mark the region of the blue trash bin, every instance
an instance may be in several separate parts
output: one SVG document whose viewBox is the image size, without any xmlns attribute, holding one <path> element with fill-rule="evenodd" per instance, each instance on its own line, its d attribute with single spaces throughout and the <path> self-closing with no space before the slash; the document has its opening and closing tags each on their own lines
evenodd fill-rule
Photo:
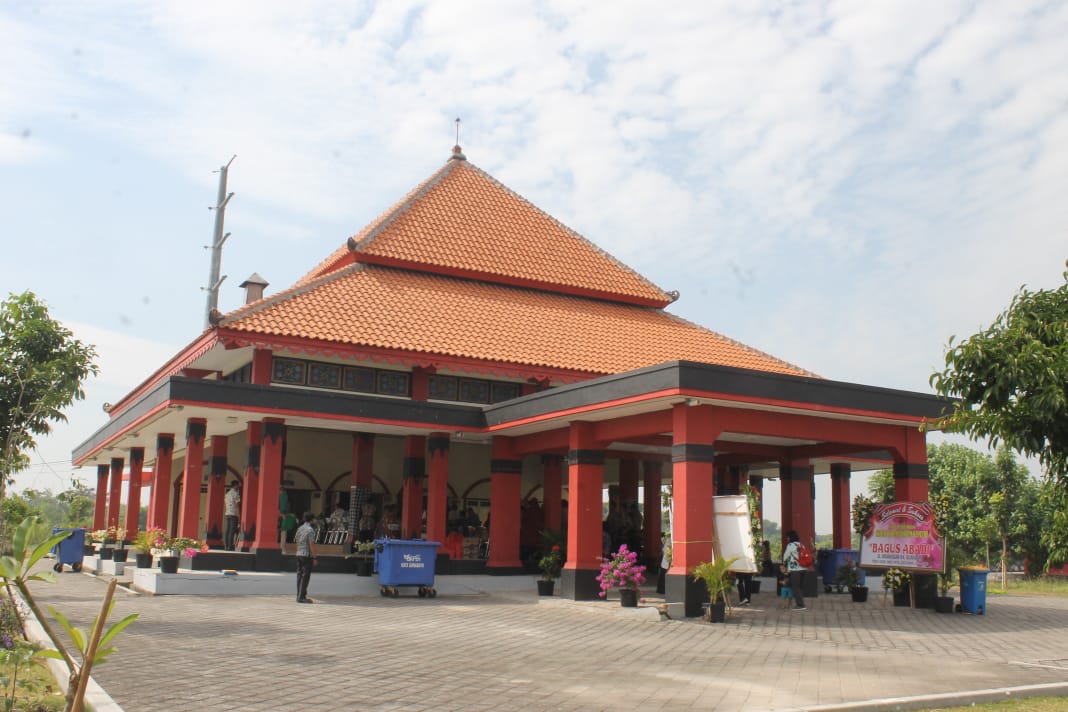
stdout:
<svg viewBox="0 0 1068 712">
<path fill-rule="evenodd" d="M 64 565 L 68 565 L 73 571 L 77 572 L 81 570 L 83 562 L 86 528 L 65 528 L 53 527 L 53 535 L 65 532 L 69 535 L 53 547 L 52 551 L 57 557 L 57 562 L 53 567 L 56 572 L 61 572 Z"/>
<path fill-rule="evenodd" d="M 985 604 L 987 584 L 987 577 L 990 571 L 986 569 L 960 568 L 958 572 L 960 577 L 961 609 L 974 615 L 983 615 L 985 611 Z"/>
<path fill-rule="evenodd" d="M 422 540 L 376 539 L 375 544 L 374 569 L 379 574 L 380 592 L 382 596 L 395 597 L 399 596 L 398 587 L 407 586 L 418 586 L 418 596 L 423 597 L 435 597 L 434 581 L 436 557 L 440 542 Z"/>
<path fill-rule="evenodd" d="M 841 594 L 845 588 L 836 582 L 839 568 L 850 563 L 859 564 L 859 550 L 844 549 L 822 549 L 818 551 L 817 566 L 824 582 L 825 592 L 831 592 L 832 588 Z M 863 569 L 858 569 L 859 577 L 858 585 L 864 585 L 866 581 L 866 574 Z"/>
</svg>

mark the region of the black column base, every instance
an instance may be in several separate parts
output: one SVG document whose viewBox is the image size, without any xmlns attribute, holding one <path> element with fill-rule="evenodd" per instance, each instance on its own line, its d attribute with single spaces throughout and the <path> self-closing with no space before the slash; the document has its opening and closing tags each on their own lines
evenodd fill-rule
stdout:
<svg viewBox="0 0 1068 712">
<path fill-rule="evenodd" d="M 282 552 L 278 549 L 253 549 L 251 553 L 255 556 L 255 571 L 276 572 L 286 570 L 284 566 Z M 293 565 L 287 570 L 295 570 Z"/>
<path fill-rule="evenodd" d="M 485 574 L 493 576 L 511 576 L 524 574 L 525 572 L 522 566 L 493 566 L 487 565 L 485 568 Z"/>
<path fill-rule="evenodd" d="M 709 597 L 707 588 L 703 582 L 694 580 L 692 576 L 681 574 L 670 574 L 666 575 L 665 590 L 665 599 L 668 604 L 679 603 L 684 603 L 684 616 L 689 617 L 697 617 L 703 615 L 702 605 L 709 602 Z"/>
<path fill-rule="evenodd" d="M 913 577 L 915 608 L 931 609 L 935 608 L 936 603 L 936 599 L 939 595 L 938 590 L 937 574 L 931 573 L 912 573 Z"/>
<path fill-rule="evenodd" d="M 564 598 L 577 601 L 584 600 L 596 600 L 600 598 L 600 584 L 595 579 L 601 571 L 597 569 L 563 569 L 560 580 L 560 595 Z"/>
</svg>

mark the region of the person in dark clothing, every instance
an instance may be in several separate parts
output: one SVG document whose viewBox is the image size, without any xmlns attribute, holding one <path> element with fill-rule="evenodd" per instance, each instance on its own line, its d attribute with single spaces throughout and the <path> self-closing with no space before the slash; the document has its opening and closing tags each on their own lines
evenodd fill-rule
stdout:
<svg viewBox="0 0 1068 712">
<path fill-rule="evenodd" d="M 297 603 L 313 603 L 307 596 L 307 592 L 311 574 L 317 558 L 315 541 L 317 533 L 313 523 L 315 519 L 313 514 L 309 512 L 304 514 L 304 524 L 297 529 L 294 539 L 296 546 L 297 574 Z"/>
<path fill-rule="evenodd" d="M 776 576 L 777 572 L 776 568 L 773 562 L 769 540 L 762 540 L 762 560 L 761 577 L 772 577 Z"/>
</svg>

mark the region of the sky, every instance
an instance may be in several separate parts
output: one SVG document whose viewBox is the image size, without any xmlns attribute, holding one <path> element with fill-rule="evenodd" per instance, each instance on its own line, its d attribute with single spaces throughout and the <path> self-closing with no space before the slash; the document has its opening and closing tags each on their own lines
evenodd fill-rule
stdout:
<svg viewBox="0 0 1068 712">
<path fill-rule="evenodd" d="M 86 384 L 86 397 L 37 449 L 15 486 L 63 490 L 74 475 L 89 483 L 93 473 L 71 469 L 70 451 L 106 421 L 102 403 L 116 401 L 201 332 L 219 167 L 232 158 L 220 306 L 226 312 L 242 304 L 241 281 L 256 271 L 270 282 L 268 293 L 285 288 L 448 160 L 460 116 L 460 143 L 470 161 L 659 285 L 682 294 L 669 311 L 831 379 L 928 393 L 950 335 L 969 336 L 991 323 L 1021 285 L 1047 289 L 1061 284 L 1068 251 L 1068 2 L 676 2 L 664 7 L 641 3 L 489 2 L 61 2 L 0 0 L 0 297 L 32 289 L 79 339 L 96 345 L 101 374 Z"/>
</svg>

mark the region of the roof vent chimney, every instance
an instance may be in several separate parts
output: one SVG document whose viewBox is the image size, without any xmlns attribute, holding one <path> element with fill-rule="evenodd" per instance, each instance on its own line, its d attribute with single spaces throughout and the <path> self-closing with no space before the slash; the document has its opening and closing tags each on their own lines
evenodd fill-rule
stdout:
<svg viewBox="0 0 1068 712">
<path fill-rule="evenodd" d="M 246 290 L 245 301 L 245 305 L 250 304 L 263 298 L 264 292 L 269 283 L 261 276 L 257 273 L 254 273 L 238 286 Z"/>
</svg>

